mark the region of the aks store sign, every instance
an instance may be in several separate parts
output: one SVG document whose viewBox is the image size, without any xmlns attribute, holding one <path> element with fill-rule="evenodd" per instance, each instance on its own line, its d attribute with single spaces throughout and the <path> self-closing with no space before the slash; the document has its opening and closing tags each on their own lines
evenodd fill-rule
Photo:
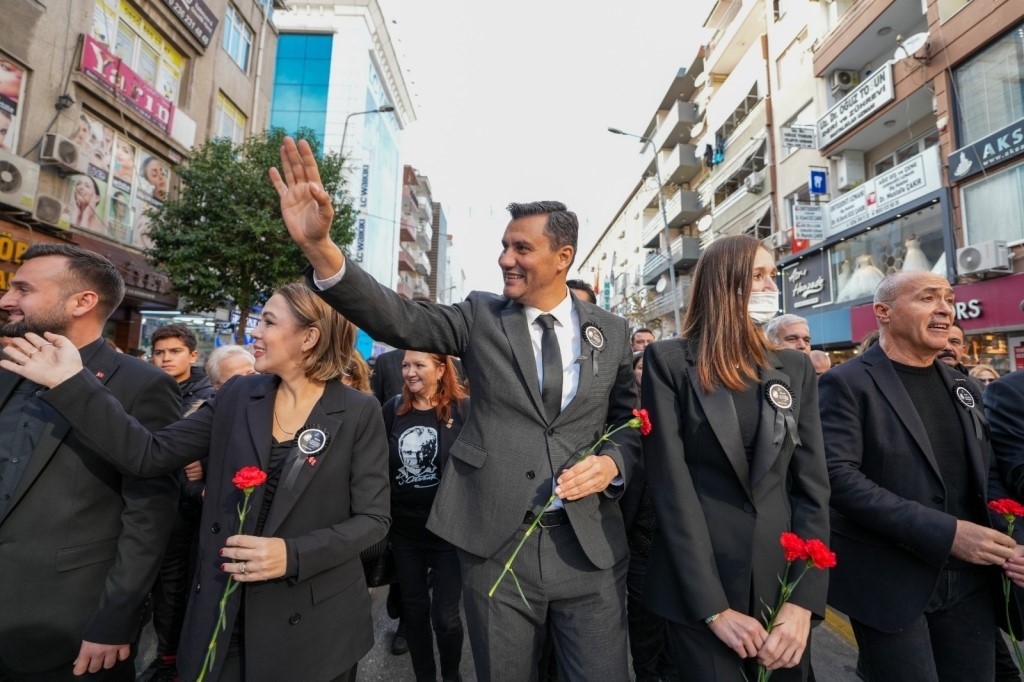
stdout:
<svg viewBox="0 0 1024 682">
<path fill-rule="evenodd" d="M 953 182 L 959 182 L 1004 161 L 1024 154 L 1024 118 L 950 154 L 948 158 L 948 165 L 950 177 Z"/>
</svg>

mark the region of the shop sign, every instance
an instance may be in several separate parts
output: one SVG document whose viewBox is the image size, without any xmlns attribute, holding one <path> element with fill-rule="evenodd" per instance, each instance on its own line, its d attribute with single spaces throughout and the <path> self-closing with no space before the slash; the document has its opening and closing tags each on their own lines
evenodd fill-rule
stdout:
<svg viewBox="0 0 1024 682">
<path fill-rule="evenodd" d="M 360 193 L 358 202 L 359 208 L 359 216 L 356 223 L 355 246 L 354 260 L 357 262 L 362 262 L 364 257 L 366 233 L 366 210 L 368 203 L 368 197 L 370 166 L 367 163 L 362 166 L 360 185 Z"/>
<path fill-rule="evenodd" d="M 818 150 L 823 149 L 862 121 L 894 99 L 894 90 L 891 63 L 887 63 L 851 91 L 841 100 L 827 111 L 817 122 Z"/>
<path fill-rule="evenodd" d="M 795 124 L 790 126 L 781 128 L 782 142 L 782 147 L 785 149 L 793 148 L 812 149 L 818 149 L 816 133 L 816 127 L 813 125 L 799 125 Z"/>
<path fill-rule="evenodd" d="M 939 160 L 937 147 L 931 147 L 892 169 L 871 179 L 828 204 L 828 234 L 834 235 L 879 215 L 892 211 L 918 198 L 941 188 Z"/>
<path fill-rule="evenodd" d="M 208 46 L 219 21 L 211 10 L 200 0 L 164 0 L 165 3 L 184 25 L 200 42 L 204 47 Z"/>
<path fill-rule="evenodd" d="M 1024 118 L 950 154 L 948 158 L 948 165 L 951 178 L 955 183 L 1007 160 L 1024 154 Z"/>
<path fill-rule="evenodd" d="M 819 241 L 825 239 L 825 204 L 794 204 L 793 208 L 794 228 L 794 238 L 798 240 Z"/>
<path fill-rule="evenodd" d="M 34 243 L 63 243 L 61 239 L 51 238 L 29 230 L 20 226 L 5 222 L 0 222 L 0 292 L 6 291 L 15 272 L 22 262 L 22 257 L 27 249 Z"/>
<path fill-rule="evenodd" d="M 82 54 L 81 69 L 84 74 L 127 104 L 145 119 L 166 133 L 170 133 L 173 121 L 174 105 L 141 77 L 128 67 L 102 43 L 86 34 Z"/>
<path fill-rule="evenodd" d="M 832 292 L 827 255 L 823 253 L 805 259 L 786 268 L 782 274 L 783 284 L 784 306 L 788 313 L 802 308 L 823 306 L 832 303 Z"/>
</svg>

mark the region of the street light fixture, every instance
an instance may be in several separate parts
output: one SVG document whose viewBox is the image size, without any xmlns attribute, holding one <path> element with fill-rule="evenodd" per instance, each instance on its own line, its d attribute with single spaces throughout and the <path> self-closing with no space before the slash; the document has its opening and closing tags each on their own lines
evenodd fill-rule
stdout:
<svg viewBox="0 0 1024 682">
<path fill-rule="evenodd" d="M 658 186 L 659 204 L 660 211 L 663 222 L 663 235 L 669 268 L 670 284 L 673 294 L 674 321 L 677 335 L 681 334 L 682 330 L 680 318 L 680 312 L 682 305 L 676 281 L 675 266 L 672 257 L 672 243 L 670 237 L 664 193 L 664 188 L 661 178 L 658 151 L 654 146 L 651 138 L 623 131 L 609 126 L 608 131 L 614 134 L 636 138 L 644 144 L 644 150 L 650 144 L 654 152 L 654 162 L 656 181 Z"/>
<path fill-rule="evenodd" d="M 381 106 L 376 109 L 358 112 L 354 112 L 350 113 L 346 116 L 341 143 L 341 153 L 343 158 L 347 159 L 345 152 L 345 143 L 347 135 L 347 130 L 350 119 L 355 116 L 380 113 L 387 113 L 392 112 L 396 109 L 393 105 L 387 104 Z"/>
</svg>

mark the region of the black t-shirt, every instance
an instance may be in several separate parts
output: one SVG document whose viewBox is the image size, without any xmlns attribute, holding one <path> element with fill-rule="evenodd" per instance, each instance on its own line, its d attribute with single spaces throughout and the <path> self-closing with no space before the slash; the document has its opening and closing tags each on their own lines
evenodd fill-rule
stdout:
<svg viewBox="0 0 1024 682">
<path fill-rule="evenodd" d="M 402 396 L 395 396 L 384 405 L 385 424 L 390 424 L 389 439 L 392 523 L 396 530 L 415 531 L 425 529 L 427 518 L 437 492 L 443 470 L 447 462 L 450 449 L 457 439 L 469 410 L 468 398 L 453 406 L 449 422 L 440 422 L 434 409 L 424 410 L 413 409 L 403 415 L 394 415 Z"/>
</svg>

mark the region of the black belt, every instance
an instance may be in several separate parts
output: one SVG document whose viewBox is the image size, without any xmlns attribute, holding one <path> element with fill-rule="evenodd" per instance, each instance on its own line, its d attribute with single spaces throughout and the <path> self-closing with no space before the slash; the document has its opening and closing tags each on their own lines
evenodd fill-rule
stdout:
<svg viewBox="0 0 1024 682">
<path fill-rule="evenodd" d="M 564 508 L 547 511 L 542 514 L 538 525 L 543 528 L 550 528 L 569 524 L 569 518 Z M 528 525 L 532 524 L 537 517 L 532 511 L 527 511 L 522 524 Z"/>
</svg>

